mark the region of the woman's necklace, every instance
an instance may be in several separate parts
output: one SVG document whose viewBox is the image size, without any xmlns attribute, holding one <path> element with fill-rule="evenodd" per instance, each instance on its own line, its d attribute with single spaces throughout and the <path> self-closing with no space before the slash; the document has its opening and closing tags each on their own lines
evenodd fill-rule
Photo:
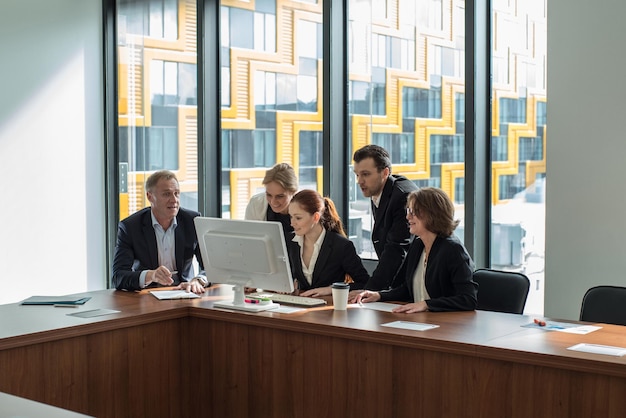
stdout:
<svg viewBox="0 0 626 418">
<path fill-rule="evenodd" d="M 424 245 L 424 269 L 426 268 L 428 260 L 429 255 L 433 244 L 434 238 L 431 239 L 429 235 L 428 237 L 421 237 L 422 241 Z"/>
<path fill-rule="evenodd" d="M 424 269 L 426 268 L 428 261 L 428 259 L 431 248 L 429 248 L 425 246 L 424 249 Z"/>
</svg>

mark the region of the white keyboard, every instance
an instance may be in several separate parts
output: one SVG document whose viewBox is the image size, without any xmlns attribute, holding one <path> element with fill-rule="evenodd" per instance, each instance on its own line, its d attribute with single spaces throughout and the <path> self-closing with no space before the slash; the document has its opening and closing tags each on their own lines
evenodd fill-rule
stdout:
<svg viewBox="0 0 626 418">
<path fill-rule="evenodd" d="M 274 302 L 307 307 L 311 307 L 323 305 L 327 303 L 324 299 L 318 298 L 299 296 L 287 294 L 272 293 L 266 292 L 256 292 L 245 295 L 248 297 L 257 298 L 269 298 Z"/>
</svg>

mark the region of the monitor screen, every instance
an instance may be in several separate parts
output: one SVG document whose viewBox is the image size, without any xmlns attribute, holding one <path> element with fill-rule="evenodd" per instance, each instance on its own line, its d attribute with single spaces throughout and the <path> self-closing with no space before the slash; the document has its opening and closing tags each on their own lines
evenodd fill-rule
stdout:
<svg viewBox="0 0 626 418">
<path fill-rule="evenodd" d="M 280 292 L 292 293 L 294 289 L 287 249 L 281 222 L 244 220 L 237 220 L 207 217 L 195 217 L 194 221 L 202 258 L 207 278 L 211 283 L 233 284 L 234 296 L 233 302 L 218 303 L 214 306 L 251 311 L 260 311 L 277 307 L 275 303 L 259 304 L 245 303 L 244 287 L 259 288 Z"/>
</svg>

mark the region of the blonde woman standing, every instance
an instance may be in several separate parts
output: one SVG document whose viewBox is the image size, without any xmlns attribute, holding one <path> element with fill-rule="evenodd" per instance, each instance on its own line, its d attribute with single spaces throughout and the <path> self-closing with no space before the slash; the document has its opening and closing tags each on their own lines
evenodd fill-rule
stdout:
<svg viewBox="0 0 626 418">
<path fill-rule="evenodd" d="M 245 219 L 250 220 L 276 221 L 282 224 L 287 244 L 293 237 L 293 229 L 290 224 L 290 219 L 288 209 L 290 201 L 298 189 L 298 181 L 294 168 L 288 164 L 282 162 L 267 170 L 262 183 L 265 187 L 265 191 L 252 196 L 246 208 Z"/>
</svg>

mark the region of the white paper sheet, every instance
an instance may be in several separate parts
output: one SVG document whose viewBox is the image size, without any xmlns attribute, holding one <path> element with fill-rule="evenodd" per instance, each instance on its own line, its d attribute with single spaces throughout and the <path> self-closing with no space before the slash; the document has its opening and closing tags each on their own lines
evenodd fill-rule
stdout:
<svg viewBox="0 0 626 418">
<path fill-rule="evenodd" d="M 580 326 L 569 328 L 561 329 L 557 329 L 556 331 L 568 333 L 578 334 L 583 335 L 600 329 L 603 328 L 599 326 L 583 325 L 585 326 Z"/>
<path fill-rule="evenodd" d="M 386 326 L 388 327 L 404 329 L 418 331 L 423 331 L 439 327 L 439 325 L 421 323 L 406 321 L 396 321 L 384 324 L 381 324 L 381 326 Z"/>
<path fill-rule="evenodd" d="M 400 305 L 396 304 L 383 302 L 373 302 L 369 303 L 361 303 L 357 306 L 359 306 L 363 308 L 381 311 L 390 312 L 394 309 L 398 307 Z"/>
<path fill-rule="evenodd" d="M 187 299 L 200 298 L 201 296 L 192 292 L 187 292 L 184 290 L 162 290 L 160 291 L 150 291 L 151 294 L 160 300 L 183 299 Z"/>
<path fill-rule="evenodd" d="M 622 356 L 626 355 L 626 348 L 622 347 L 609 346 L 592 344 L 581 343 L 567 348 L 568 350 L 584 352 L 589 353 L 606 355 L 615 356 Z"/>
<path fill-rule="evenodd" d="M 542 326 L 536 322 L 534 322 L 527 324 L 521 326 L 523 327 L 530 328 L 534 328 L 541 329 L 547 331 L 556 331 L 560 332 L 584 335 L 602 328 L 603 327 L 588 325 L 581 325 L 573 323 L 560 322 L 552 321 L 545 321 Z"/>
<path fill-rule="evenodd" d="M 305 311 L 307 308 L 291 306 L 281 305 L 278 306 L 280 307 L 271 310 L 267 312 L 271 312 L 282 313 L 288 314 L 303 311 Z"/>
<path fill-rule="evenodd" d="M 117 310 L 105 309 L 95 309 L 93 310 L 81 311 L 79 312 L 67 314 L 67 316 L 71 316 L 83 318 L 88 318 L 107 315 L 108 315 L 121 312 Z"/>
</svg>

